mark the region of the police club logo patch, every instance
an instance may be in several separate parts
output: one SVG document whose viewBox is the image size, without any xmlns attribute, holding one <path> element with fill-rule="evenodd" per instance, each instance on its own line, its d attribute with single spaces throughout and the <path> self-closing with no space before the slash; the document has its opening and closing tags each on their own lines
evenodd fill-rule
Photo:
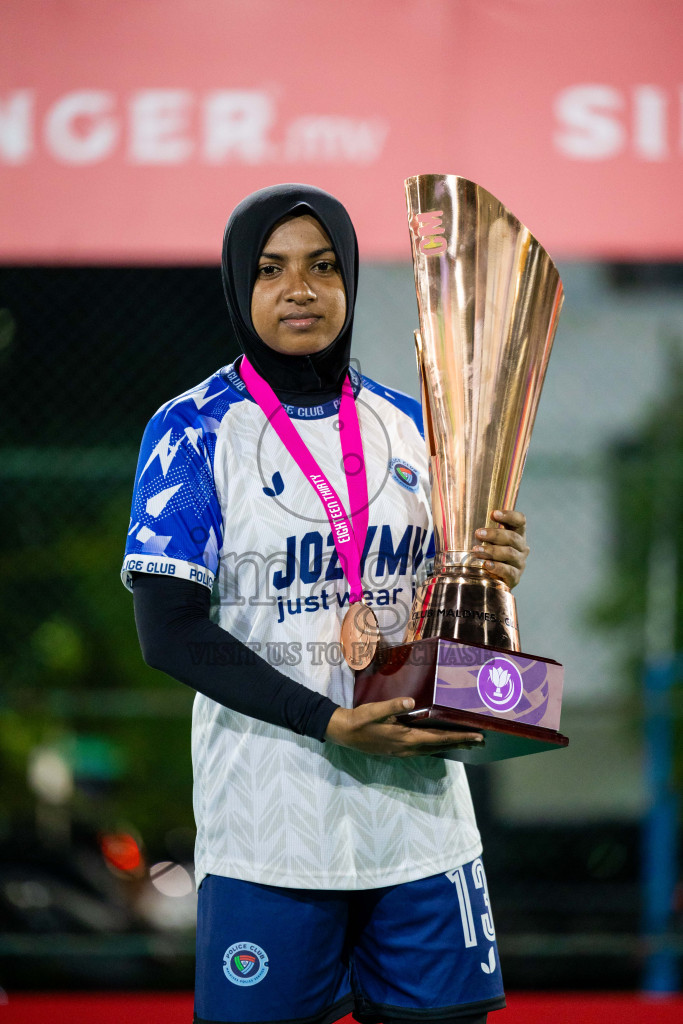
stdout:
<svg viewBox="0 0 683 1024">
<path fill-rule="evenodd" d="M 413 492 L 417 492 L 419 481 L 419 474 L 412 466 L 403 460 L 398 458 L 391 458 L 389 465 L 389 471 L 391 476 L 403 487 Z"/>
<path fill-rule="evenodd" d="M 247 942 L 239 942 L 234 944 L 226 950 L 223 960 L 223 968 L 226 978 L 232 983 L 242 986 L 250 986 L 259 983 L 267 974 L 269 965 L 267 956 L 263 949 L 255 944 Z"/>
</svg>

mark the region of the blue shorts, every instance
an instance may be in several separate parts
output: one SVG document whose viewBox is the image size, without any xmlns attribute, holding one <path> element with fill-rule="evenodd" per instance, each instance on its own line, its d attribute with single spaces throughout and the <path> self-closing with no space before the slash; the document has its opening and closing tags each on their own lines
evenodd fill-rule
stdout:
<svg viewBox="0 0 683 1024">
<path fill-rule="evenodd" d="M 195 1008 L 195 1024 L 285 1024 L 332 1024 L 351 1011 L 362 1024 L 435 1020 L 447 1024 L 506 1006 L 483 863 L 480 858 L 449 872 L 412 882 L 372 890 L 328 891 L 280 888 L 212 875 L 205 878 L 199 890 Z"/>
</svg>

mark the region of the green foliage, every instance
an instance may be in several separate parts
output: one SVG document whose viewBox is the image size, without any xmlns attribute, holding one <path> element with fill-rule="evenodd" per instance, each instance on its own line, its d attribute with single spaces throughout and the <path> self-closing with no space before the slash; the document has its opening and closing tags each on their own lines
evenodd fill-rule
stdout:
<svg viewBox="0 0 683 1024">
<path fill-rule="evenodd" d="M 35 799 L 26 782 L 27 770 L 32 751 L 39 747 L 57 748 L 71 765 L 76 783 L 72 814 L 96 828 L 106 829 L 130 822 L 149 846 L 160 848 L 167 831 L 192 825 L 189 737 L 192 691 L 144 666 L 136 637 L 131 596 L 124 591 L 119 575 L 129 511 L 130 489 L 113 491 L 55 481 L 38 494 L 32 486 L 29 507 L 34 529 L 20 531 L 6 517 L 4 536 L 15 536 L 0 557 L 0 593 L 5 611 L 0 648 L 3 714 L 0 718 L 0 753 L 3 784 L 0 800 L 0 814 L 6 821 L 26 814 Z M 68 504 L 76 493 L 78 503 Z"/>
<path fill-rule="evenodd" d="M 634 694 L 639 694 L 647 659 L 678 654 L 680 664 L 683 648 L 683 462 L 683 345 L 672 339 L 667 389 L 642 423 L 636 426 L 630 438 L 613 447 L 608 464 L 608 479 L 612 516 L 612 572 L 593 610 L 593 623 L 617 632 L 627 675 L 631 680 Z M 672 697 L 672 708 L 675 718 L 676 761 L 675 768 L 677 784 L 683 787 L 683 680 L 678 676 Z"/>
</svg>

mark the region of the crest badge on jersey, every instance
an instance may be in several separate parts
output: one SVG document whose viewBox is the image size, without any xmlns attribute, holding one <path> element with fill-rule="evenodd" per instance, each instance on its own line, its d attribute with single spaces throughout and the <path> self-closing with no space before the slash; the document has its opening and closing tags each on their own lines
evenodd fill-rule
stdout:
<svg viewBox="0 0 683 1024">
<path fill-rule="evenodd" d="M 389 463 L 389 473 L 400 485 L 410 491 L 415 492 L 418 490 L 419 480 L 419 474 L 416 469 L 404 460 L 397 458 L 392 458 Z"/>
<path fill-rule="evenodd" d="M 267 955 L 261 947 L 253 943 L 245 942 L 237 942 L 227 949 L 223 958 L 223 970 L 227 979 L 234 984 L 241 986 L 252 986 L 263 980 L 267 973 L 269 965 Z"/>
</svg>

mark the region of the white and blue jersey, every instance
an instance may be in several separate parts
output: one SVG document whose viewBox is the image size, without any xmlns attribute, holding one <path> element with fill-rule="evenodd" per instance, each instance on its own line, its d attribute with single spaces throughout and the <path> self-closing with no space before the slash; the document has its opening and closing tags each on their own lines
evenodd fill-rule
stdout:
<svg viewBox="0 0 683 1024">
<path fill-rule="evenodd" d="M 349 594 L 322 503 L 249 394 L 233 365 L 165 405 L 153 416 L 144 435 L 137 473 L 122 576 L 129 587 L 131 571 L 191 579 L 212 589 L 213 618 L 224 628 L 292 678 L 345 707 L 352 707 L 353 675 L 341 656 L 339 636 Z M 200 694 L 195 699 L 192 740 L 197 828 L 196 867 L 198 879 L 212 874 L 292 888 L 361 889 L 397 884 L 450 870 L 479 856 L 481 847 L 464 770 L 460 763 L 433 757 L 395 759 L 375 757 L 299 735 L 230 710 Z M 421 411 L 417 401 L 352 372 L 368 477 L 369 525 L 362 561 L 364 593 L 388 642 L 400 643 L 412 604 L 414 571 L 423 557 L 431 531 L 427 453 L 420 433 Z M 284 406 L 308 447 L 348 509 L 348 496 L 339 435 L 339 399 L 314 407 Z M 244 667 L 244 686 L 249 687 L 249 667 Z M 214 656 L 198 649 L 197 658 Z"/>
</svg>

